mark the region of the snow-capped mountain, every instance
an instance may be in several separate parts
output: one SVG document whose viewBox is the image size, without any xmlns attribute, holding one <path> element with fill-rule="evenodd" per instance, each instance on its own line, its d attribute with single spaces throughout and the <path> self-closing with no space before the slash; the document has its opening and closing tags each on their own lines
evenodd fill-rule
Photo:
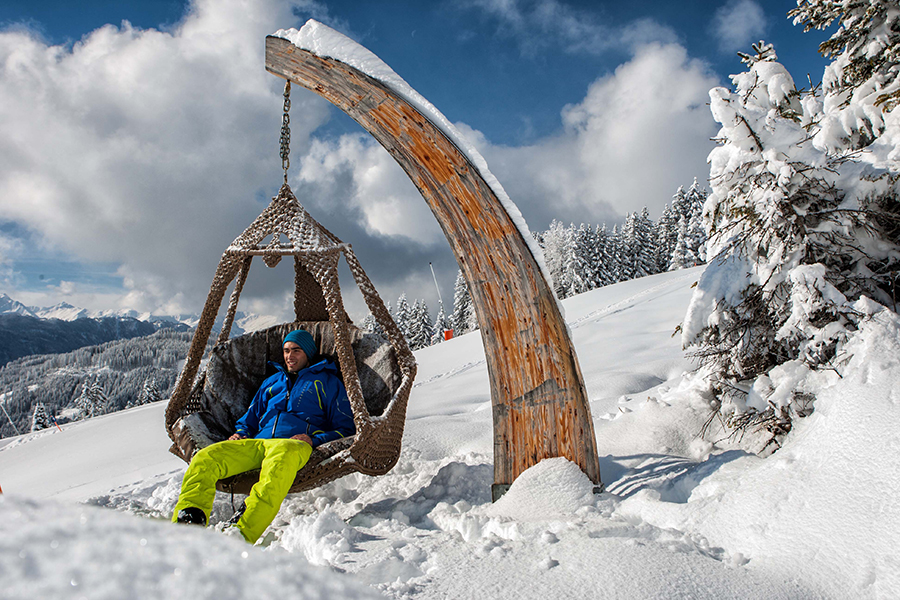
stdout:
<svg viewBox="0 0 900 600">
<path fill-rule="evenodd" d="M 30 308 L 8 296 L 8 295 L 4 293 L 0 295 L 0 314 L 16 314 L 30 316 L 36 316 Z"/>
<path fill-rule="evenodd" d="M 64 302 L 48 308 L 32 308 L 33 315 L 43 319 L 58 319 L 64 321 L 74 321 L 78 319 L 91 317 L 90 313 L 85 309 L 76 307 L 70 304 Z"/>
<path fill-rule="evenodd" d="M 30 355 L 67 352 L 85 346 L 150 334 L 160 329 L 172 329 L 183 331 L 195 328 L 200 320 L 199 315 L 192 314 L 170 315 L 158 315 L 126 309 L 93 312 L 64 302 L 51 307 L 39 307 L 27 306 L 4 294 L 0 294 L 0 366 L 14 359 Z M 237 312 L 230 334 L 234 336 L 275 325 L 280 321 L 277 317 Z M 221 325 L 221 320 L 214 325 L 217 330 Z"/>
<path fill-rule="evenodd" d="M 93 314 L 89 311 L 64 302 L 51 307 L 31 307 L 17 301 L 5 294 L 0 294 L 0 366 L 18 358 L 38 354 L 53 354 L 71 351 L 81 347 L 101 344 L 111 341 L 149 335 L 162 328 L 173 328 L 188 331 L 189 326 L 174 320 L 156 320 L 140 319 L 130 315 L 102 314 Z"/>
<path fill-rule="evenodd" d="M 56 319 L 70 322 L 85 318 L 96 319 L 131 319 L 153 324 L 157 329 L 168 328 L 182 329 L 182 326 L 195 329 L 200 319 L 199 314 L 160 315 L 149 312 L 140 312 L 130 309 L 91 311 L 63 302 L 50 307 L 27 306 L 4 293 L 0 297 L 0 315 L 15 314 L 34 317 L 45 320 Z M 265 328 L 281 322 L 280 318 L 270 315 L 259 315 L 237 311 L 232 329 L 232 336 Z"/>
</svg>

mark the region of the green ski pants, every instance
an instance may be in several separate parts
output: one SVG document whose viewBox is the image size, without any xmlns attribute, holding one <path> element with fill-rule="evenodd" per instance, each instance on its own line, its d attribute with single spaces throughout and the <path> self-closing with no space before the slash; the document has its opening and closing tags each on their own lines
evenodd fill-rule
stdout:
<svg viewBox="0 0 900 600">
<path fill-rule="evenodd" d="M 204 448 L 195 454 L 185 473 L 179 498 L 174 510 L 172 521 L 176 522 L 179 511 L 185 508 L 194 507 L 201 509 L 207 517 L 208 522 L 215 495 L 215 484 L 220 479 L 255 469 L 261 469 L 259 481 L 254 485 L 245 501 L 246 509 L 236 526 L 248 542 L 255 543 L 274 519 L 295 478 L 297 472 L 308 460 L 313 448 L 305 442 L 292 439 L 242 439 L 222 441 Z"/>
</svg>

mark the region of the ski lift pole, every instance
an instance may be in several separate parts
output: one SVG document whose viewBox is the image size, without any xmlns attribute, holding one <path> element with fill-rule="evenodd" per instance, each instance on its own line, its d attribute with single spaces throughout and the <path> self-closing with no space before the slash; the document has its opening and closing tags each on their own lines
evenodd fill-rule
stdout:
<svg viewBox="0 0 900 600">
<path fill-rule="evenodd" d="M 11 418 L 5 407 L 6 402 L 5 398 L 0 404 L 0 408 L 3 408 L 3 411 L 13 428 L 17 435 L 21 435 L 15 424 Z"/>
<path fill-rule="evenodd" d="M 429 262 L 429 266 L 431 270 L 436 288 L 437 294 L 438 294 L 439 302 L 441 309 L 443 309 L 443 304 L 441 295 L 434 270 L 431 262 Z"/>
<path fill-rule="evenodd" d="M 435 273 L 431 262 L 429 262 L 429 266 L 431 270 L 432 274 L 439 300 L 440 310 L 439 314 L 444 315 L 444 309 L 441 295 L 439 287 L 437 282 Z M 441 330 L 441 336 L 445 342 L 452 337 L 452 329 L 448 329 L 444 328 L 444 321 L 440 322 Z"/>
</svg>

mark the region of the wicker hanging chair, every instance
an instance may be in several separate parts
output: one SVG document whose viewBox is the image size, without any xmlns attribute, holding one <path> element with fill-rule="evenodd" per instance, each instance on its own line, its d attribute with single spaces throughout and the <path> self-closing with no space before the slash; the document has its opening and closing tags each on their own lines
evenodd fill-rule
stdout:
<svg viewBox="0 0 900 600">
<path fill-rule="evenodd" d="M 356 435 L 317 446 L 307 464 L 298 472 L 290 493 L 307 490 L 354 472 L 380 476 L 392 468 L 399 456 L 408 399 L 416 370 L 415 360 L 403 336 L 350 248 L 308 215 L 286 183 L 263 213 L 226 249 L 219 264 L 187 358 L 166 411 L 166 427 L 173 444 L 170 451 L 188 462 L 197 450 L 233 434 L 236 420 L 245 413 L 255 392 L 271 371 L 267 371 L 268 360 L 281 360 L 283 335 L 301 327 L 313 335 L 322 356 L 337 361 L 354 415 Z M 262 256 L 265 265 L 275 267 L 283 256 L 294 256 L 295 291 L 294 296 L 295 322 L 228 339 L 241 292 L 254 256 Z M 345 311 L 338 282 L 338 261 L 342 253 L 371 313 L 387 336 L 363 333 L 351 323 Z M 202 373 L 197 373 L 228 286 L 235 282 L 221 332 Z M 218 490 L 246 494 L 258 479 L 259 471 L 251 471 L 217 482 Z"/>
</svg>

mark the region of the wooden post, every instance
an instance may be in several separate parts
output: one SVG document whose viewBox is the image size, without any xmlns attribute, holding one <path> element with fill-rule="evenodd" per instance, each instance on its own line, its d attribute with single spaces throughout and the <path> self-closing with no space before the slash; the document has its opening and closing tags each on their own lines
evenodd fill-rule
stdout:
<svg viewBox="0 0 900 600">
<path fill-rule="evenodd" d="M 578 361 L 554 295 L 521 233 L 481 174 L 435 124 L 387 86 L 353 67 L 335 59 L 324 58 L 297 47 L 285 39 L 269 36 L 266 40 L 266 69 L 271 73 L 312 90 L 348 114 L 385 147 L 413 181 L 437 219 L 448 240 L 468 284 L 483 339 L 491 387 L 494 430 L 494 501 L 505 492 L 517 476 L 546 457 L 565 457 L 579 465 L 593 483 L 602 486 L 592 420 Z"/>
</svg>

